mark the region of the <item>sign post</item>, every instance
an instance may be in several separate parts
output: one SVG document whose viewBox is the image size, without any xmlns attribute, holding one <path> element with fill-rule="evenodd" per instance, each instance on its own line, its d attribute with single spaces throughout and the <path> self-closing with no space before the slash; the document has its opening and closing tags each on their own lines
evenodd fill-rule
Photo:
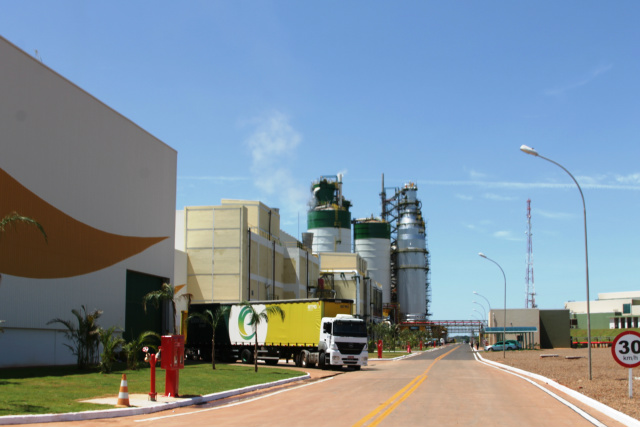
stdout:
<svg viewBox="0 0 640 427">
<path fill-rule="evenodd" d="M 640 333 L 633 331 L 626 331 L 621 333 L 614 339 L 612 347 L 612 354 L 616 362 L 622 366 L 629 369 L 629 398 L 632 398 L 633 394 L 633 383 L 632 368 L 640 366 Z"/>
</svg>

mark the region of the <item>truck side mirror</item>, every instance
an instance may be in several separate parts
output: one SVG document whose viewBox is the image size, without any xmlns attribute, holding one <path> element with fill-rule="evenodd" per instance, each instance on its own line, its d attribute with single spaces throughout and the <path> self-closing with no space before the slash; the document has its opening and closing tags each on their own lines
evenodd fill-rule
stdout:
<svg viewBox="0 0 640 427">
<path fill-rule="evenodd" d="M 331 333 L 331 325 L 330 323 L 327 323 L 323 324 L 323 333 Z"/>
</svg>

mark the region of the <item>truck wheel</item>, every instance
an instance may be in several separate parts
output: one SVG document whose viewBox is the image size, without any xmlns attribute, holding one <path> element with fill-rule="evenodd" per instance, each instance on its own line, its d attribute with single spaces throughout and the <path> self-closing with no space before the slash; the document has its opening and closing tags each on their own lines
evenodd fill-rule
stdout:
<svg viewBox="0 0 640 427">
<path fill-rule="evenodd" d="M 248 349 L 244 349 L 241 353 L 241 359 L 242 363 L 249 364 L 253 363 L 253 356 L 252 352 Z"/>
<path fill-rule="evenodd" d="M 300 354 L 301 367 L 307 368 L 309 364 L 308 357 L 309 359 L 309 352 L 305 350 L 303 350 Z"/>
<path fill-rule="evenodd" d="M 294 357 L 295 366 L 297 367 L 301 367 L 302 365 L 302 354 L 301 352 L 297 354 Z"/>
<path fill-rule="evenodd" d="M 318 363 L 318 367 L 323 370 L 327 369 L 326 368 L 325 363 L 325 353 L 324 351 L 320 351 L 319 354 Z"/>
</svg>

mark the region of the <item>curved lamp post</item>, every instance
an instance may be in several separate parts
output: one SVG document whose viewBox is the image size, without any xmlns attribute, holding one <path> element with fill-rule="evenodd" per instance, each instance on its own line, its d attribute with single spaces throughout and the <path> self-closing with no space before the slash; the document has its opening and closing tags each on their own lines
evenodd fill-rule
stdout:
<svg viewBox="0 0 640 427">
<path fill-rule="evenodd" d="M 490 261 L 499 267 L 502 273 L 504 280 L 504 314 L 503 335 L 503 358 L 506 358 L 506 276 L 501 266 L 495 261 L 489 258 L 481 252 L 478 255 Z"/>
<path fill-rule="evenodd" d="M 483 313 L 476 309 L 473 309 L 473 311 L 477 313 L 482 317 L 483 315 Z M 483 320 L 482 320 L 483 322 L 485 321 Z"/>
<path fill-rule="evenodd" d="M 592 369 L 591 346 L 590 310 L 589 279 L 588 256 L 587 233 L 586 205 L 583 193 L 580 186 L 574 177 L 565 167 L 554 161 L 538 154 L 538 152 L 532 148 L 525 145 L 521 145 L 520 150 L 523 152 L 548 161 L 554 164 L 564 170 L 569 175 L 576 185 L 580 193 L 583 205 L 584 231 L 585 251 L 586 285 L 586 296 L 587 318 L 588 352 L 589 380 L 592 380 Z"/>
<path fill-rule="evenodd" d="M 473 294 L 477 295 L 483 298 L 487 303 L 489 307 L 490 312 L 491 311 L 491 307 L 488 299 L 482 295 L 478 293 L 475 291 L 473 291 Z"/>
<path fill-rule="evenodd" d="M 486 311 L 484 308 L 484 306 L 476 301 L 474 301 L 472 302 L 478 305 L 482 308 L 484 317 L 484 319 L 488 319 Z"/>
</svg>

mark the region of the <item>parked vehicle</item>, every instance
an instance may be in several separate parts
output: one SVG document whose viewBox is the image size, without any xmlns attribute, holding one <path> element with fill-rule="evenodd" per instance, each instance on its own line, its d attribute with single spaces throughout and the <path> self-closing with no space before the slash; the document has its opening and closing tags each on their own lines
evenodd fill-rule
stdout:
<svg viewBox="0 0 640 427">
<path fill-rule="evenodd" d="M 251 301 L 252 306 L 260 313 L 269 305 L 278 305 L 285 313 L 284 320 L 277 316 L 258 326 L 258 359 L 270 365 L 276 365 L 280 359 L 293 360 L 297 366 L 305 367 L 336 368 L 348 366 L 357 370 L 368 364 L 367 331 L 364 320 L 351 316 L 353 301 L 334 299 L 310 299 L 306 300 Z M 233 361 L 240 360 L 245 363 L 253 363 L 255 338 L 255 332 L 248 323 L 247 308 L 240 304 L 222 304 L 232 306 L 224 322 L 219 322 L 215 337 L 215 349 L 216 357 L 223 361 Z M 196 319 L 188 324 L 186 351 L 189 357 L 206 359 L 211 353 L 211 327 Z M 190 311 L 217 310 L 221 304 L 197 304 L 190 307 Z"/>
<path fill-rule="evenodd" d="M 506 340 L 507 345 L 508 344 L 512 344 L 515 345 L 518 350 L 522 349 L 522 345 L 519 341 L 515 340 Z"/>
<path fill-rule="evenodd" d="M 499 341 L 492 345 L 486 345 L 484 348 L 485 351 L 503 351 L 503 346 L 504 344 L 506 350 L 517 350 L 518 348 L 517 342 L 513 340 L 507 340 L 505 345 L 503 341 Z"/>
</svg>

